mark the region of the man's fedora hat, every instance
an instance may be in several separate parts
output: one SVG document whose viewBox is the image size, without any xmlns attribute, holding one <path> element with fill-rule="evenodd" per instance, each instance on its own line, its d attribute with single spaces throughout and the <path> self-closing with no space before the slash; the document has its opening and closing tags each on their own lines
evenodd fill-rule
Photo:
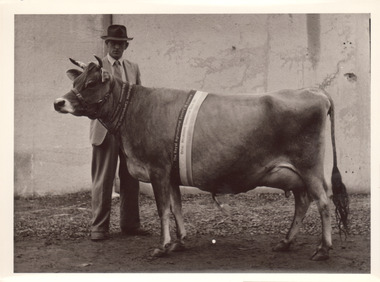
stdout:
<svg viewBox="0 0 380 282">
<path fill-rule="evenodd" d="M 122 41 L 126 41 L 133 40 L 133 38 L 129 38 L 127 35 L 127 31 L 125 26 L 121 25 L 110 25 L 107 30 L 107 35 L 101 36 L 102 39 L 106 41 L 111 40 Z"/>
</svg>

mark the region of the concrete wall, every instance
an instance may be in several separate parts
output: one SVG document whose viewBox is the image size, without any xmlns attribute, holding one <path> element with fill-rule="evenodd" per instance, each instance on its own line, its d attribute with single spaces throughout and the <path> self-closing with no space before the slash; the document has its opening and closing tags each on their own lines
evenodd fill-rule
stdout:
<svg viewBox="0 0 380 282">
<path fill-rule="evenodd" d="M 112 15 L 112 22 L 128 26 L 128 35 L 134 38 L 124 56 L 138 63 L 142 74 L 142 83 L 147 86 L 189 89 L 228 93 L 273 91 L 283 88 L 297 88 L 308 86 L 323 85 L 334 98 L 336 105 L 336 125 L 339 162 L 344 180 L 350 191 L 370 192 L 370 72 L 369 49 L 369 14 L 327 14 L 317 15 L 289 14 L 171 15 Z M 15 99 L 15 193 L 23 195 L 71 192 L 90 188 L 90 172 L 91 150 L 88 140 L 89 119 L 56 114 L 52 106 L 53 100 L 69 90 L 71 84 L 64 72 L 72 66 L 66 58 L 71 57 L 84 61 L 93 60 L 92 54 L 104 55 L 103 44 L 100 38 L 111 19 L 109 15 L 18 15 L 15 21 L 16 64 Z M 331 164 L 331 152 L 327 150 L 327 162 Z"/>
<path fill-rule="evenodd" d="M 57 114 L 53 108 L 53 100 L 70 90 L 71 82 L 65 75 L 65 71 L 73 66 L 67 58 L 71 57 L 86 60 L 94 53 L 101 54 L 103 47 L 101 40 L 97 40 L 105 27 L 109 25 L 109 17 L 103 16 L 23 15 L 16 15 L 15 20 L 15 139 L 15 194 L 25 195 L 72 192 L 89 188 L 90 176 L 91 149 L 88 139 L 89 120 L 85 118 L 76 118 Z"/>
</svg>

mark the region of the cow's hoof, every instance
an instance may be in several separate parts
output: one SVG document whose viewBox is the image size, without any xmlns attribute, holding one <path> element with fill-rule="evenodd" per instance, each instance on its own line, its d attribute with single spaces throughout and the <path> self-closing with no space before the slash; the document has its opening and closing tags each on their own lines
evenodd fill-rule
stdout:
<svg viewBox="0 0 380 282">
<path fill-rule="evenodd" d="M 310 259 L 314 261 L 323 261 L 329 259 L 329 255 L 328 250 L 326 250 L 322 248 L 323 249 L 318 249 L 312 256 Z"/>
<path fill-rule="evenodd" d="M 166 255 L 167 254 L 167 250 L 164 250 L 157 248 L 152 252 L 152 257 L 162 257 Z"/>
<path fill-rule="evenodd" d="M 276 252 L 282 252 L 289 251 L 289 250 L 291 243 L 287 243 L 283 241 L 282 241 L 276 245 L 272 250 Z"/>
<path fill-rule="evenodd" d="M 172 244 L 171 245 L 169 248 L 169 252 L 178 252 L 183 251 L 185 250 L 185 246 L 184 243 L 178 242 L 176 242 Z"/>
</svg>

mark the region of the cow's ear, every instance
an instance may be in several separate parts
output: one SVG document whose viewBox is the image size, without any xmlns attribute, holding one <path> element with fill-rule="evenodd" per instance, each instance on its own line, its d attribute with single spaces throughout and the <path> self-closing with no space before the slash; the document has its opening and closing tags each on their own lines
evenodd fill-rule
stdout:
<svg viewBox="0 0 380 282">
<path fill-rule="evenodd" d="M 82 71 L 75 69 L 71 69 L 66 72 L 66 73 L 70 80 L 71 79 L 73 82 L 81 73 L 82 75 Z"/>
<path fill-rule="evenodd" d="M 103 83 L 108 80 L 110 79 L 110 75 L 109 72 L 102 68 L 101 70 L 102 78 L 102 83 Z"/>
</svg>

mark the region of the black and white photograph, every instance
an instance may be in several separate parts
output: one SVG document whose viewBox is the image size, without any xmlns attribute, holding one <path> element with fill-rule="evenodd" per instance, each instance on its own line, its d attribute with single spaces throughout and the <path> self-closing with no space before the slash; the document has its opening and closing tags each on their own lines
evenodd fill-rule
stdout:
<svg viewBox="0 0 380 282">
<path fill-rule="evenodd" d="M 10 146 L 3 152 L 12 157 L 3 174 L 11 177 L 3 186 L 11 209 L 2 215 L 9 220 L 3 243 L 11 253 L 3 259 L 10 268 L 3 276 L 5 282 L 41 274 L 100 274 L 104 280 L 112 273 L 136 281 L 158 280 L 152 274 L 179 275 L 177 280 L 248 281 L 313 281 L 320 275 L 342 275 L 347 279 L 378 279 L 378 228 L 374 220 L 379 190 L 378 179 L 380 168 L 376 159 L 375 126 L 374 63 L 376 19 L 370 5 L 359 9 L 333 9 L 322 12 L 318 9 L 255 9 L 248 5 L 246 9 L 230 9 L 226 6 L 208 6 L 205 10 L 167 9 L 128 9 L 125 3 L 118 9 L 65 10 L 40 8 L 22 10 L 22 2 L 9 14 L 13 52 L 6 62 L 11 61 L 11 89 L 2 94 L 11 101 L 2 105 L 8 114 L 2 117 L 4 124 L 9 120 Z"/>
</svg>

